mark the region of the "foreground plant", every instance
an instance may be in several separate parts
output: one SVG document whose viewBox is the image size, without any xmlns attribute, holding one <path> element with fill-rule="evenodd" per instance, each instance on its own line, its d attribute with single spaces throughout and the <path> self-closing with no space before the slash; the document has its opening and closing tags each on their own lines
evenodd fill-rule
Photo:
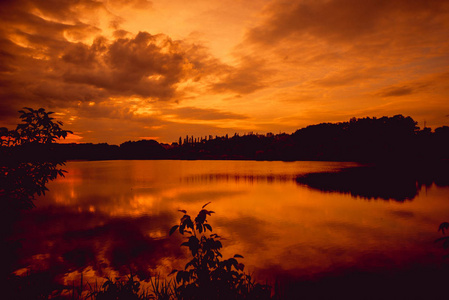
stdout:
<svg viewBox="0 0 449 300">
<path fill-rule="evenodd" d="M 221 238 L 216 234 L 212 233 L 212 227 L 207 221 L 207 216 L 210 216 L 215 212 L 204 209 L 210 202 L 203 206 L 194 220 L 189 216 L 185 210 L 180 210 L 183 214 L 180 220 L 180 224 L 172 227 L 170 231 L 171 236 L 176 230 L 188 240 L 180 245 L 188 248 L 191 254 L 192 258 L 185 266 L 184 270 L 173 270 L 170 274 L 176 274 L 176 282 L 178 283 L 177 292 L 179 299 L 269 299 L 271 291 L 269 286 L 256 283 L 252 280 L 250 275 L 244 273 L 244 264 L 238 262 L 237 258 L 243 258 L 243 255 L 235 254 L 233 258 L 224 259 L 220 251 L 222 247 Z"/>
<path fill-rule="evenodd" d="M 98 300 L 120 299 L 135 300 L 151 299 L 144 293 L 140 293 L 140 282 L 134 279 L 132 272 L 125 281 L 118 280 L 114 281 L 108 277 L 106 282 L 102 285 L 102 289 L 98 291 L 94 291 L 87 297 Z"/>
<path fill-rule="evenodd" d="M 50 182 L 60 176 L 64 176 L 64 171 L 58 167 L 64 165 L 65 160 L 54 155 L 53 150 L 54 142 L 62 138 L 66 138 L 68 134 L 73 132 L 60 128 L 64 124 L 60 121 L 56 121 L 51 116 L 54 112 L 47 112 L 42 108 L 35 110 L 27 107 L 19 111 L 21 122 L 13 131 L 3 127 L 0 128 L 0 198 L 2 207 L 11 208 L 28 209 L 35 206 L 33 202 L 36 195 L 42 195 L 49 189 L 45 186 Z"/>
<path fill-rule="evenodd" d="M 446 236 L 439 238 L 434 241 L 437 242 L 442 242 L 442 245 L 444 249 L 448 249 L 449 247 L 449 236 Z M 448 230 L 449 228 L 449 224 L 448 222 L 444 222 L 440 224 L 438 231 L 442 231 L 443 234 L 445 234 L 445 230 Z M 449 258 L 449 254 L 448 254 L 443 257 L 445 258 Z"/>
</svg>

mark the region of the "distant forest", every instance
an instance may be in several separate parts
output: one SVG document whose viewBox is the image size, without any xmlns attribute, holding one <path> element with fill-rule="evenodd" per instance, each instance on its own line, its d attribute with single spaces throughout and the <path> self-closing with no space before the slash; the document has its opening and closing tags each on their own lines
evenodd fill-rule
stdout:
<svg viewBox="0 0 449 300">
<path fill-rule="evenodd" d="M 348 122 L 330 123 L 323 123 L 302 128 L 291 134 L 283 133 L 277 134 L 269 133 L 265 135 L 249 133 L 244 135 L 196 137 L 192 136 L 180 137 L 178 141 L 171 144 L 161 144 L 153 140 L 128 141 L 119 145 L 97 144 L 86 143 L 82 144 L 64 144 L 42 145 L 46 149 L 34 149 L 33 153 L 43 152 L 68 160 L 99 160 L 122 159 L 175 159 L 198 160 L 279 160 L 286 161 L 307 160 L 377 162 L 385 161 L 434 160 L 449 159 L 449 126 L 438 127 L 433 131 L 429 128 L 420 129 L 412 118 L 397 115 L 392 117 L 372 118 L 352 118 Z"/>
</svg>

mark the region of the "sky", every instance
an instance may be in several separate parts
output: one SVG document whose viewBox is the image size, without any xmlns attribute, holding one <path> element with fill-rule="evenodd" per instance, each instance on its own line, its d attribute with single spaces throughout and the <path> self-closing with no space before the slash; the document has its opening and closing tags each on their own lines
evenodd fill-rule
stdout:
<svg viewBox="0 0 449 300">
<path fill-rule="evenodd" d="M 449 1 L 441 0 L 200 0 L 1 0 L 0 5 L 0 127 L 14 128 L 19 121 L 19 110 L 23 107 L 44 108 L 64 123 L 63 128 L 74 131 L 65 141 L 119 144 L 130 140 L 153 139 L 169 144 L 187 135 L 194 137 L 240 133 L 291 133 L 310 124 L 347 121 L 353 117 L 411 116 L 421 128 L 449 125 Z"/>
</svg>

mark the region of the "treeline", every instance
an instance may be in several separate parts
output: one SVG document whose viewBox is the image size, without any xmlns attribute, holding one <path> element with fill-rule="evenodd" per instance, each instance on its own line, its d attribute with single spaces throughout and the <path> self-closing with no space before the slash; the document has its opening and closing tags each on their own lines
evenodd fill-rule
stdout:
<svg viewBox="0 0 449 300">
<path fill-rule="evenodd" d="M 397 115 L 393 117 L 351 119 L 347 122 L 333 123 L 323 123 L 306 127 L 298 130 L 292 134 L 274 134 L 270 133 L 266 135 L 250 134 L 240 136 L 236 134 L 232 137 L 225 136 L 206 139 L 184 139 L 184 143 L 169 150 L 172 157 L 188 159 L 240 159 L 263 160 L 315 160 L 338 161 L 371 161 L 417 159 L 449 159 L 449 127 L 445 126 L 437 128 L 433 133 L 429 128 L 420 129 L 412 118 Z"/>
<path fill-rule="evenodd" d="M 342 161 L 364 161 L 368 162 L 404 160 L 430 160 L 449 159 L 449 126 L 443 126 L 432 131 L 428 128 L 420 129 L 412 118 L 398 115 L 393 117 L 371 118 L 353 118 L 347 122 L 333 123 L 324 123 L 308 126 L 291 134 L 282 133 L 278 134 L 269 133 L 265 135 L 250 133 L 242 135 L 236 134 L 232 136 L 198 137 L 188 136 L 170 144 L 160 144 L 153 140 L 129 141 L 120 145 L 96 144 L 57 144 L 51 146 L 56 153 L 66 159 L 72 160 L 79 159 L 97 160 L 104 159 L 194 159 L 279 160 L 289 161 L 302 160 Z"/>
</svg>

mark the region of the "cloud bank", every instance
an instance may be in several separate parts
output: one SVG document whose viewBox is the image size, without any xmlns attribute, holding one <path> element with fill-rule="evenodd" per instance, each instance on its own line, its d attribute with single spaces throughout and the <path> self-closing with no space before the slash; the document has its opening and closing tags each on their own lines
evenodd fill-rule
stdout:
<svg viewBox="0 0 449 300">
<path fill-rule="evenodd" d="M 116 0 L 101 1 L 87 0 L 18 0 L 0 2 L 0 126 L 12 127 L 17 121 L 17 111 L 24 106 L 43 107 L 57 112 L 57 116 L 76 133 L 78 141 L 121 143 L 125 140 L 153 137 L 166 142 L 174 141 L 189 130 L 189 135 L 212 135 L 249 131 L 292 131 L 311 123 L 343 121 L 350 117 L 393 115 L 399 113 L 426 120 L 429 126 L 444 126 L 449 109 L 447 68 L 449 64 L 449 4 L 445 1 L 330 0 L 258 1 L 257 5 L 233 2 L 226 5 L 218 1 L 188 5 L 176 1 Z"/>
</svg>

